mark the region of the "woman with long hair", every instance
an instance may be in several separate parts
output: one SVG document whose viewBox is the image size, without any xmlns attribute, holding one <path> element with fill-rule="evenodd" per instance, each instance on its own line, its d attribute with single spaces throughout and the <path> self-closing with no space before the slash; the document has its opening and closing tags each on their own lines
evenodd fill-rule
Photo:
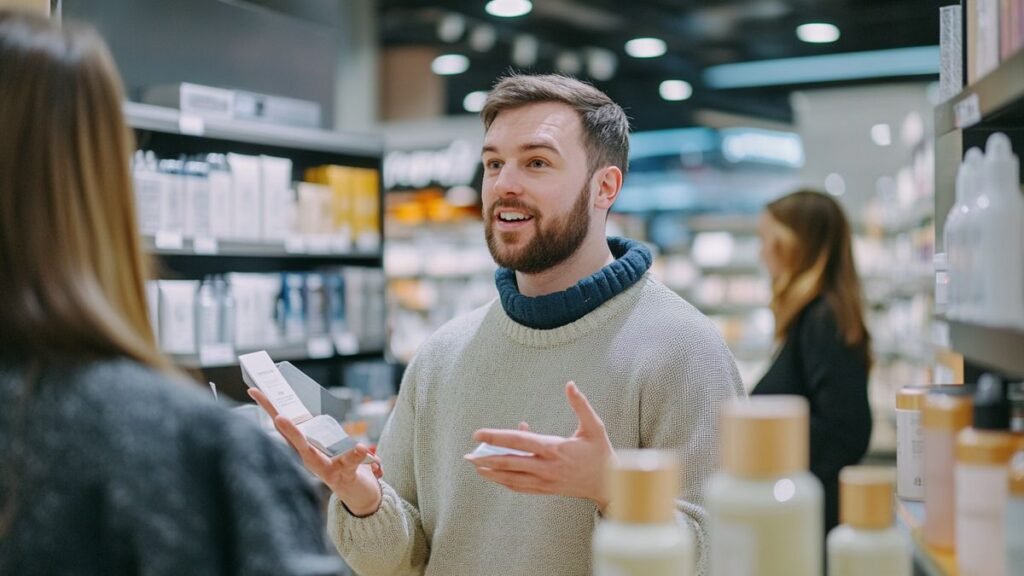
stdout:
<svg viewBox="0 0 1024 576">
<path fill-rule="evenodd" d="M 148 264 L 139 243 L 129 165 L 134 142 L 122 116 L 123 87 L 102 38 L 89 28 L 57 24 L 39 16 L 0 10 L 0 539 L 0 574 L 298 574 L 304 558 L 324 553 L 323 525 L 313 491 L 288 455 L 256 427 L 218 405 L 197 386 L 181 377 L 157 348 L 147 313 L 144 286 Z"/>
<path fill-rule="evenodd" d="M 751 394 L 794 394 L 806 397 L 810 405 L 810 469 L 823 484 L 825 495 L 825 532 L 838 524 L 838 478 L 841 467 L 858 463 L 866 452 L 871 434 L 872 422 L 867 390 L 871 362 L 870 337 L 864 322 L 859 281 L 853 258 L 851 229 L 840 205 L 830 196 L 812 191 L 802 190 L 770 202 L 761 216 L 759 230 L 762 245 L 761 256 L 772 279 L 771 309 L 775 318 L 775 338 L 779 347 L 771 366 Z"/>
</svg>

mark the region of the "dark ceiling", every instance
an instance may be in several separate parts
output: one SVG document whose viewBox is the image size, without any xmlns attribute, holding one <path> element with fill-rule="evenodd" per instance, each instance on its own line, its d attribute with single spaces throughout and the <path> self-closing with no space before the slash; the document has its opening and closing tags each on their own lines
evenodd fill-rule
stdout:
<svg viewBox="0 0 1024 576">
<path fill-rule="evenodd" d="M 638 130 L 693 125 L 695 110 L 712 109 L 786 122 L 793 120 L 788 95 L 796 86 L 723 90 L 712 90 L 701 83 L 701 72 L 708 66 L 737 62 L 919 46 L 938 45 L 939 7 L 949 1 L 925 0 L 770 0 L 736 1 L 639 0 L 533 0 L 533 12 L 519 18 L 496 18 L 484 11 L 485 0 L 449 0 L 445 1 L 379 0 L 380 36 L 383 47 L 419 45 L 467 55 L 471 63 L 468 72 L 447 78 L 448 114 L 464 113 L 461 100 L 468 92 L 487 89 L 497 77 L 514 68 L 510 56 L 515 37 L 526 32 L 539 40 L 539 58 L 530 71 L 555 72 L 555 59 L 565 51 L 579 52 L 589 47 L 606 48 L 617 56 L 617 72 L 608 82 L 589 79 L 624 106 Z M 838 41 L 830 44 L 805 44 L 794 33 L 799 24 L 824 21 L 837 25 L 842 33 Z M 655 36 L 667 42 L 667 54 L 653 59 L 634 59 L 624 52 L 625 41 L 640 36 Z M 666 102 L 657 95 L 660 82 L 670 78 L 687 80 L 694 86 L 693 98 L 684 102 Z M 475 24 L 488 23 L 497 31 L 497 42 L 488 52 L 473 51 L 468 39 Z M 440 40 L 438 30 L 442 18 L 457 13 L 466 19 L 465 33 L 451 43 Z M 577 76 L 587 78 L 586 69 Z"/>
</svg>

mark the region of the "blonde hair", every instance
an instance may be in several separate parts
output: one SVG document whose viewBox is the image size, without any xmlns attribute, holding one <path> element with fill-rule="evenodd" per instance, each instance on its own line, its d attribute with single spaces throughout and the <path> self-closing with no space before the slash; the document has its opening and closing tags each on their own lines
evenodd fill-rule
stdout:
<svg viewBox="0 0 1024 576">
<path fill-rule="evenodd" d="M 766 212 L 781 228 L 779 247 L 782 270 L 773 281 L 771 309 L 776 319 L 775 335 L 777 340 L 783 340 L 793 323 L 808 304 L 819 296 L 823 296 L 835 315 L 840 334 L 846 345 L 863 350 L 866 359 L 870 362 L 870 337 L 864 321 L 860 285 L 853 257 L 850 225 L 840 205 L 830 196 L 810 190 L 801 190 L 778 199 L 767 205 Z"/>
<path fill-rule="evenodd" d="M 129 158 L 135 144 L 122 116 L 123 91 L 115 65 L 102 39 L 90 28 L 68 25 L 63 28 L 41 17 L 13 11 L 0 11 L 0 154 L 0 296 L 5 304 L 0 307 L 0 348 L 37 362 L 54 355 L 73 358 L 125 357 L 171 373 L 170 363 L 158 350 L 147 313 L 144 283 L 149 268 L 138 239 Z"/>
</svg>

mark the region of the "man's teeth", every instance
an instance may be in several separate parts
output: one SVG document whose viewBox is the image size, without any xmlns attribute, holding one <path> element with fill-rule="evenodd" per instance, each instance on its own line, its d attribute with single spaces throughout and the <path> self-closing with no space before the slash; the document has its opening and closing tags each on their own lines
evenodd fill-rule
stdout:
<svg viewBox="0 0 1024 576">
<path fill-rule="evenodd" d="M 516 212 L 499 212 L 499 219 L 510 222 L 515 221 L 519 221 L 528 220 L 530 217 L 525 214 Z"/>
</svg>

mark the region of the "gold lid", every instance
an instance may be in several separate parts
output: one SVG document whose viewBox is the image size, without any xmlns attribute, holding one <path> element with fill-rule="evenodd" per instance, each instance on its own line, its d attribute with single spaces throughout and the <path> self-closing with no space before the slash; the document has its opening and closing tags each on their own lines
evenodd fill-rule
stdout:
<svg viewBox="0 0 1024 576">
<path fill-rule="evenodd" d="M 965 428 L 958 433 L 956 447 L 956 461 L 964 463 L 999 466 L 1005 465 L 1009 462 L 1017 448 L 1019 440 L 1018 436 L 1006 431 L 996 431 L 978 430 L 971 428 Z"/>
<path fill-rule="evenodd" d="M 654 450 L 624 450 L 616 452 L 617 462 L 607 470 L 607 492 L 610 498 L 608 517 L 614 521 L 629 523 L 668 523 L 674 520 L 675 505 L 674 500 L 680 493 L 680 460 L 673 452 Z"/>
<path fill-rule="evenodd" d="M 805 398 L 798 396 L 777 395 L 752 397 L 748 400 L 734 400 L 724 407 L 721 431 L 721 448 L 722 468 L 729 473 L 742 477 L 753 478 L 774 477 L 807 470 L 809 446 L 809 408 Z"/>
<path fill-rule="evenodd" d="M 969 397 L 944 394 L 928 394 L 925 400 L 922 418 L 922 428 L 943 429 L 957 431 L 970 426 L 973 418 L 972 411 L 972 401 Z"/>
<path fill-rule="evenodd" d="M 865 466 L 847 466 L 840 471 L 840 519 L 842 523 L 857 528 L 873 530 L 887 528 L 893 524 L 893 493 L 894 473 L 892 468 Z"/>
<path fill-rule="evenodd" d="M 925 398 L 927 394 L 928 389 L 924 387 L 908 387 L 900 388 L 896 395 L 896 409 L 901 410 L 906 410 L 921 411 L 923 407 Z"/>
<path fill-rule="evenodd" d="M 1024 436 L 1018 436 L 1017 448 L 1017 452 L 1010 461 L 1009 470 L 1009 485 L 1010 493 L 1016 496 L 1024 497 Z"/>
</svg>

